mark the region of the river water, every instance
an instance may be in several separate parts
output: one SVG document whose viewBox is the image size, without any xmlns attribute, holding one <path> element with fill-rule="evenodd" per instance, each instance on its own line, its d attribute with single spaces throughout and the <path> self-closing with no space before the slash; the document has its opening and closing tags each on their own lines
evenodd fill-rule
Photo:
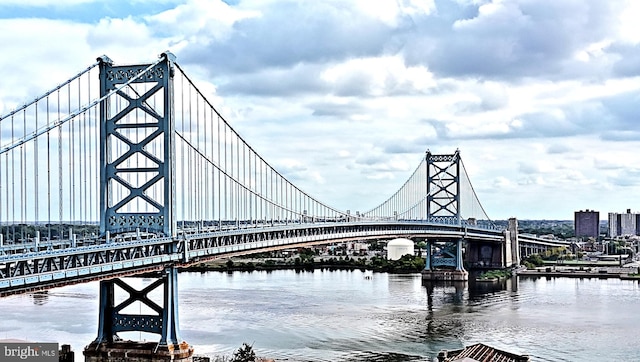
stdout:
<svg viewBox="0 0 640 362">
<path fill-rule="evenodd" d="M 639 361 L 640 309 L 640 288 L 638 282 L 613 279 L 528 278 L 518 277 L 499 284 L 468 283 L 424 285 L 419 274 L 401 275 L 355 271 L 280 271 L 185 273 L 179 274 L 179 296 L 181 337 L 196 348 L 196 353 L 211 356 L 229 355 L 244 342 L 252 344 L 258 355 L 288 361 L 431 361 L 441 349 L 456 349 L 479 342 L 519 354 L 530 354 L 532 361 Z M 0 337 L 72 344 L 78 361 L 82 360 L 81 350 L 97 335 L 98 282 L 84 284 L 53 289 L 43 296 L 25 295 L 0 299 Z M 125 333 L 124 338 L 157 340 L 155 334 Z M 149 281 L 136 278 L 133 283 L 143 285 Z"/>
</svg>

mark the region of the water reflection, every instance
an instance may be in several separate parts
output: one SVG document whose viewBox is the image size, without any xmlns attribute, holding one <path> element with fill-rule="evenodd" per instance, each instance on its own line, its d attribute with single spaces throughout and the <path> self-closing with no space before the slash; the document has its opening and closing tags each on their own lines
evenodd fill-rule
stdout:
<svg viewBox="0 0 640 362">
<path fill-rule="evenodd" d="M 434 291 L 439 290 L 440 294 L 444 296 L 444 302 L 447 304 L 460 305 L 463 303 L 465 291 L 467 287 L 467 282 L 459 281 L 438 281 L 422 280 L 422 286 L 426 289 L 427 295 L 428 308 L 431 310 L 433 307 L 433 299 Z"/>
<path fill-rule="evenodd" d="M 326 362 L 343 361 L 431 361 L 442 349 L 453 350 L 478 342 L 519 354 L 530 354 L 535 361 L 560 361 L 579 360 L 584 362 L 640 360 L 636 337 L 640 320 L 637 311 L 640 289 L 639 283 L 618 280 L 578 279 L 511 278 L 498 283 L 460 282 L 424 282 L 419 274 L 401 275 L 355 271 L 317 271 L 311 272 L 279 271 L 188 273 L 181 273 L 179 279 L 181 337 L 196 347 L 197 353 L 211 356 L 230 355 L 244 342 L 252 343 L 258 354 L 278 360 Z M 13 338 L 68 343 L 78 352 L 95 337 L 98 305 L 98 283 L 55 288 L 48 292 L 0 299 L 0 338 Z"/>
<path fill-rule="evenodd" d="M 44 305 L 48 303 L 49 299 L 49 291 L 47 290 L 45 291 L 37 292 L 30 295 L 34 305 Z"/>
<path fill-rule="evenodd" d="M 518 280 L 516 276 L 505 279 L 490 281 L 478 281 L 474 279 L 468 281 L 469 287 L 469 296 L 471 300 L 483 298 L 488 294 L 503 292 L 507 292 L 512 293 L 517 291 Z"/>
</svg>

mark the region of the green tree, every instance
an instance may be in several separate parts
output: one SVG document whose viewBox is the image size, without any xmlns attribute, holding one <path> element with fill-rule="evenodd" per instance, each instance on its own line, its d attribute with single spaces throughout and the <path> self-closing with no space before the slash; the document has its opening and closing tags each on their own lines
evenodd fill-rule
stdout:
<svg viewBox="0 0 640 362">
<path fill-rule="evenodd" d="M 421 241 L 416 244 L 417 248 L 418 246 L 419 252 L 419 256 L 422 257 L 422 250 L 426 248 L 427 244 L 425 241 Z"/>
<path fill-rule="evenodd" d="M 252 345 L 246 344 L 248 343 L 243 343 L 243 344 L 238 350 L 234 352 L 231 362 L 255 362 L 256 360 L 256 356 L 254 351 L 253 350 Z"/>
<path fill-rule="evenodd" d="M 543 266 L 544 264 L 542 257 L 538 254 L 532 254 L 527 257 L 523 260 L 523 264 L 528 267 L 526 268 L 532 269 L 536 267 L 537 266 Z"/>
</svg>

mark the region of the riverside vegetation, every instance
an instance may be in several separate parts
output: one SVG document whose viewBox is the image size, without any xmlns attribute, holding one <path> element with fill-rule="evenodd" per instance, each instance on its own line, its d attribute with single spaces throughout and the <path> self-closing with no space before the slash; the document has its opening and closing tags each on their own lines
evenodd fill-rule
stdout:
<svg viewBox="0 0 640 362">
<path fill-rule="evenodd" d="M 269 253 L 253 255 L 254 261 L 235 261 L 230 259 L 225 262 L 211 262 L 196 264 L 186 268 L 186 270 L 203 272 L 210 271 L 223 271 L 221 272 L 264 270 L 292 269 L 301 270 L 327 269 L 332 270 L 344 269 L 351 270 L 371 270 L 375 272 L 404 273 L 413 273 L 420 272 L 425 267 L 425 261 L 423 257 L 409 255 L 405 255 L 398 260 L 389 260 L 383 257 L 375 256 L 370 258 L 364 257 L 335 256 L 327 257 L 318 257 L 311 249 L 303 248 L 296 257 L 290 258 L 271 258 Z"/>
<path fill-rule="evenodd" d="M 245 342 L 239 349 L 235 351 L 231 357 L 223 356 L 217 356 L 209 361 L 216 362 L 274 362 L 274 360 L 262 357 L 257 357 L 253 349 L 253 345 L 248 344 Z"/>
</svg>

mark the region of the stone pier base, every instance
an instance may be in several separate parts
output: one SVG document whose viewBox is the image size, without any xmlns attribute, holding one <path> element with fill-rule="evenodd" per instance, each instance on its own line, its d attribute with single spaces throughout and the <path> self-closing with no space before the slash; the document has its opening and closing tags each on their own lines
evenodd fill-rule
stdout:
<svg viewBox="0 0 640 362">
<path fill-rule="evenodd" d="M 441 281 L 467 281 L 469 274 L 466 270 L 422 270 L 422 280 Z"/>
<path fill-rule="evenodd" d="M 85 362 L 166 362 L 170 361 L 181 362 L 192 362 L 194 349 L 188 343 L 184 342 L 176 346 L 171 345 L 167 346 L 158 346 L 158 343 L 148 342 L 119 341 L 111 343 L 92 343 L 86 347 L 83 353 L 85 357 Z"/>
</svg>

